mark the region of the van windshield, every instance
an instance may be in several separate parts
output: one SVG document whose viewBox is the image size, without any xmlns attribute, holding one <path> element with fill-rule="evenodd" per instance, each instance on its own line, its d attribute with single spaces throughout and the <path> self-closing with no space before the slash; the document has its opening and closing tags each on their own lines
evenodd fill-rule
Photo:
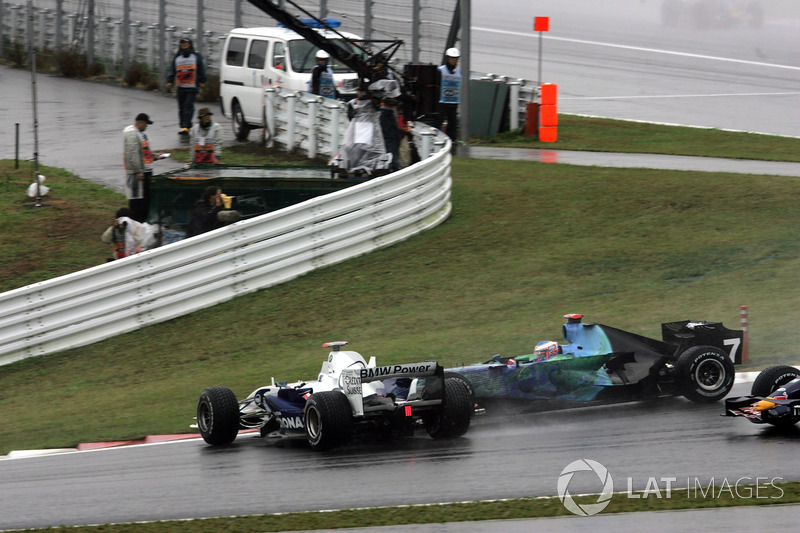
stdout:
<svg viewBox="0 0 800 533">
<path fill-rule="evenodd" d="M 292 40 L 288 42 L 288 47 L 292 70 L 299 73 L 310 73 L 316 65 L 316 54 L 319 49 L 308 41 L 304 40 Z M 336 73 L 352 73 L 353 71 L 333 57 L 328 60 L 328 66 Z M 347 48 L 351 47 L 346 43 L 342 43 Z"/>
</svg>

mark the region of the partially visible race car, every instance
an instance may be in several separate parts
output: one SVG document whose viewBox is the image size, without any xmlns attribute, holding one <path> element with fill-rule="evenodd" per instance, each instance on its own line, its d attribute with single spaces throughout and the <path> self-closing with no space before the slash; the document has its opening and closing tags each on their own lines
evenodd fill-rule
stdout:
<svg viewBox="0 0 800 533">
<path fill-rule="evenodd" d="M 745 396 L 726 399 L 724 416 L 742 416 L 754 423 L 759 424 L 767 423 L 779 427 L 791 426 L 800 421 L 800 370 L 794 367 L 786 365 L 776 365 L 764 369 L 757 377 L 753 383 L 750 396 Z"/>
<path fill-rule="evenodd" d="M 697 28 L 725 28 L 740 25 L 745 25 L 756 29 L 763 25 L 764 15 L 764 9 L 761 0 L 664 0 L 661 7 L 662 23 L 666 26 L 676 26 L 686 22 Z"/>
<path fill-rule="evenodd" d="M 582 314 L 567 314 L 562 330 L 566 345 L 550 341 L 540 341 L 533 354 L 510 357 L 496 356 L 482 363 L 447 369 L 448 373 L 460 375 L 470 384 L 474 401 L 484 405 L 495 400 L 556 400 L 560 402 L 586 402 L 664 394 L 682 395 L 694 402 L 707 403 L 716 401 L 728 394 L 734 383 L 734 364 L 740 364 L 743 332 L 725 328 L 721 322 L 687 321 L 662 323 L 662 340 L 656 340 L 601 324 L 582 323 Z"/>
<path fill-rule="evenodd" d="M 377 367 L 374 356 L 368 363 L 358 352 L 341 350 L 347 341 L 324 343 L 331 351 L 314 382 L 276 383 L 258 388 L 240 402 L 228 387 L 211 387 L 203 391 L 197 404 L 197 426 L 204 440 L 211 445 L 225 445 L 234 441 L 240 429 L 260 429 L 261 436 L 306 439 L 314 450 L 325 450 L 343 444 L 359 431 L 385 432 L 394 435 L 411 435 L 417 427 L 424 427 L 433 439 L 449 439 L 459 437 L 466 433 L 470 425 L 473 408 L 467 386 L 457 379 L 446 379 L 442 367 L 434 361 Z"/>
</svg>

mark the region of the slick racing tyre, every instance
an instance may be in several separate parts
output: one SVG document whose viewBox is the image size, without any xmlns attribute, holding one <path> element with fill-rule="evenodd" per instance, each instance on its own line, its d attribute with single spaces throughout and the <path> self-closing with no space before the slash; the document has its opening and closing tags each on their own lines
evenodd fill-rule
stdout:
<svg viewBox="0 0 800 533">
<path fill-rule="evenodd" d="M 689 400 L 700 403 L 710 403 L 720 400 L 728 394 L 733 385 L 735 372 L 733 363 L 725 352 L 718 348 L 710 346 L 695 346 L 685 351 L 679 356 L 676 364 L 678 381 L 683 395 Z"/>
<path fill-rule="evenodd" d="M 799 377 L 800 377 L 800 370 L 788 365 L 777 365 L 768 367 L 761 372 L 759 374 L 754 381 L 751 390 L 752 396 L 766 397 L 787 383 Z"/>
<path fill-rule="evenodd" d="M 348 398 L 340 391 L 326 391 L 313 394 L 307 399 L 305 409 L 304 424 L 306 436 L 309 443 L 314 450 L 327 450 L 344 443 L 351 437 L 353 424 L 352 419 L 352 410 Z"/>
<path fill-rule="evenodd" d="M 431 437 L 435 439 L 450 439 L 460 437 L 466 433 L 470 425 L 472 410 L 472 403 L 470 397 L 470 392 L 462 380 L 451 377 L 445 379 L 445 396 L 443 406 L 438 410 L 429 412 L 423 416 L 424 427 Z"/>
<path fill-rule="evenodd" d="M 209 445 L 223 445 L 233 443 L 238 433 L 240 419 L 238 401 L 232 390 L 226 387 L 213 387 L 205 389 L 199 399 L 197 409 L 197 424 L 203 438 Z"/>
<path fill-rule="evenodd" d="M 244 141 L 249 137 L 250 127 L 247 123 L 240 105 L 238 101 L 233 101 L 231 111 L 233 132 L 236 139 L 240 141 Z"/>
</svg>

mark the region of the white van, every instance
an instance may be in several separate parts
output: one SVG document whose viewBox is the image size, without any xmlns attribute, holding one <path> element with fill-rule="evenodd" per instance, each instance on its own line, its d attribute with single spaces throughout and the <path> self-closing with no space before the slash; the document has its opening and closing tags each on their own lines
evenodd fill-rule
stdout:
<svg viewBox="0 0 800 533">
<path fill-rule="evenodd" d="M 223 62 L 220 69 L 220 95 L 223 115 L 232 119 L 235 136 L 240 140 L 246 140 L 250 129 L 261 127 L 263 123 L 262 99 L 265 87 L 273 86 L 302 91 L 310 90 L 311 73 L 316 64 L 316 53 L 319 49 L 300 35 L 284 27 L 262 27 L 258 28 L 240 28 L 232 30 L 227 36 L 222 54 Z M 341 97 L 354 97 L 358 84 L 358 75 L 331 56 L 328 64 L 333 71 L 337 90 Z M 329 39 L 340 39 L 340 35 L 355 40 L 361 39 L 353 34 L 317 29 L 320 34 Z"/>
</svg>

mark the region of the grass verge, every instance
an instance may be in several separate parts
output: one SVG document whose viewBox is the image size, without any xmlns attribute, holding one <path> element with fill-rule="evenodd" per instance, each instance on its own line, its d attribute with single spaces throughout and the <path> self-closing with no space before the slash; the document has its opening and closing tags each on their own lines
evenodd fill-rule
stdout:
<svg viewBox="0 0 800 533">
<path fill-rule="evenodd" d="M 644 153 L 795 162 L 800 161 L 800 138 L 794 138 L 710 129 L 663 125 L 559 114 L 558 139 L 555 143 L 540 142 L 534 137 L 527 137 L 516 132 L 503 133 L 492 139 L 482 139 L 477 142 L 481 145 L 507 147 L 631 153 Z"/>
<path fill-rule="evenodd" d="M 343 528 L 360 528 L 393 525 L 558 517 L 576 516 L 567 510 L 557 497 L 525 498 L 495 501 L 406 506 L 244 516 L 236 517 L 143 523 L 38 529 L 24 530 L 30 532 L 67 531 L 74 533 L 215 533 L 222 531 L 229 533 L 272 532 Z M 768 484 L 769 492 L 763 487 L 739 485 L 735 490 L 715 492 L 709 490 L 673 489 L 668 497 L 665 492 L 645 496 L 634 493 L 635 499 L 616 493 L 601 514 L 641 511 L 667 511 L 672 510 L 800 503 L 800 482 Z M 580 505 L 597 503 L 597 496 L 582 496 L 573 498 Z"/>
<path fill-rule="evenodd" d="M 307 274 L 293 281 L 139 331 L 71 351 L 31 359 L 1 368 L 0 377 L 0 427 L 5 428 L 0 450 L 72 446 L 84 441 L 136 439 L 148 434 L 185 432 L 199 392 L 210 384 L 227 384 L 235 391 L 248 390 L 264 380 L 265 369 L 279 380 L 304 379 L 317 374 L 325 341 L 348 339 L 356 350 L 387 364 L 433 358 L 450 367 L 484 360 L 487 355 L 529 353 L 536 340 L 560 337 L 561 315 L 581 311 L 588 319 L 660 339 L 660 322 L 675 320 L 720 320 L 735 328 L 740 304 L 750 305 L 750 352 L 753 365 L 797 362 L 792 324 L 798 320 L 800 245 L 795 234 L 800 218 L 800 182 L 797 178 L 565 166 L 519 161 L 502 162 L 456 158 L 453 165 L 452 215 L 444 224 L 400 244 Z M 30 413 L 28 399 L 35 397 L 50 408 Z M 128 416 L 108 418 L 105 413 L 122 409 Z"/>
</svg>

